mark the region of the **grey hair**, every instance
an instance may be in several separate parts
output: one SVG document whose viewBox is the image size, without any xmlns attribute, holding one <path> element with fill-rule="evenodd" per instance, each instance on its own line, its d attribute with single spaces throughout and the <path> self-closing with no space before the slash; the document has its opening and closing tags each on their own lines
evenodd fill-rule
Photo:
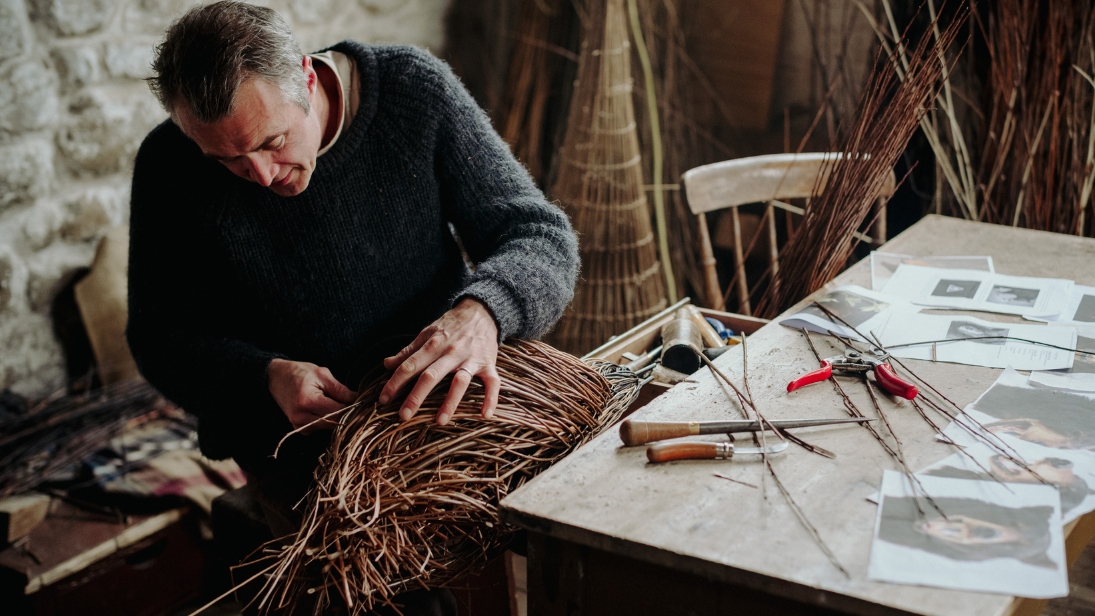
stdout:
<svg viewBox="0 0 1095 616">
<path fill-rule="evenodd" d="M 214 123 L 233 113 L 236 90 L 250 77 L 262 78 L 279 88 L 287 101 L 294 103 L 309 112 L 307 83 L 302 66 L 303 54 L 287 22 L 275 10 L 228 0 L 191 9 L 168 28 L 163 41 L 156 49 L 152 67 L 155 74 L 146 81 L 166 111 L 175 119 L 177 106 L 183 102 L 200 123 Z"/>
</svg>

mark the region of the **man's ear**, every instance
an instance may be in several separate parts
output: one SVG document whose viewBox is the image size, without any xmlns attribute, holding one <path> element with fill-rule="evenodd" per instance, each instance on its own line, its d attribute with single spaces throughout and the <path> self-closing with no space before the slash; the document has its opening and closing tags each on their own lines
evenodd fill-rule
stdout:
<svg viewBox="0 0 1095 616">
<path fill-rule="evenodd" d="M 313 96 L 318 86 L 318 76 L 313 66 L 311 58 L 307 55 L 304 55 L 302 62 L 302 69 L 305 75 L 307 88 L 309 96 Z"/>
</svg>

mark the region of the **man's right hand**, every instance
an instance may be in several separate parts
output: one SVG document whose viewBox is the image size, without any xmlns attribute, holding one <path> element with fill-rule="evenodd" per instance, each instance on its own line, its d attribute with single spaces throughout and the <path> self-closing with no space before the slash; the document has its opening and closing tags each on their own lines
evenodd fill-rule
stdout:
<svg viewBox="0 0 1095 616">
<path fill-rule="evenodd" d="M 276 358 L 271 361 L 268 370 L 268 387 L 274 399 L 295 429 L 305 426 L 356 401 L 357 394 L 336 380 L 329 370 L 310 363 L 293 361 Z M 331 429 L 336 425 L 329 421 L 320 421 L 303 431 L 307 433 L 320 429 Z"/>
</svg>

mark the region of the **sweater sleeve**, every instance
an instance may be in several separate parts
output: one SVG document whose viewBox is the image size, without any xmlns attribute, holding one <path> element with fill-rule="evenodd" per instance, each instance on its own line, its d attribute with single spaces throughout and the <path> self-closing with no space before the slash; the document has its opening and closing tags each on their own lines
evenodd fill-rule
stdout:
<svg viewBox="0 0 1095 616">
<path fill-rule="evenodd" d="M 572 298 L 579 268 L 577 240 L 567 217 L 557 206 L 550 204 L 495 130 L 485 114 L 445 63 L 420 51 L 425 81 L 436 114 L 435 171 L 441 186 L 441 198 L 446 217 L 454 224 L 476 268 L 466 286 L 453 301 L 470 297 L 485 303 L 497 322 L 500 339 L 510 336 L 529 339 L 539 338 L 555 324 Z"/>
<path fill-rule="evenodd" d="M 266 369 L 275 356 L 235 337 L 224 306 L 223 285 L 218 282 L 219 269 L 211 260 L 216 249 L 202 232 L 204 224 L 200 212 L 210 204 L 210 186 L 184 182 L 195 169 L 183 154 L 192 145 L 166 122 L 148 137 L 137 155 L 131 198 L 127 340 L 141 374 L 167 398 L 201 418 L 202 450 L 211 457 L 228 457 L 237 438 L 283 435 L 288 425 L 268 390 Z"/>
</svg>

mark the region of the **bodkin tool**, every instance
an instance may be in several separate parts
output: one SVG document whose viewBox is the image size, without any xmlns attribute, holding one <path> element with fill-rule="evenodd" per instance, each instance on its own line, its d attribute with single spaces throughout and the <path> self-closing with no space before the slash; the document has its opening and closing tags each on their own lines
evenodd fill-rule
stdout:
<svg viewBox="0 0 1095 616">
<path fill-rule="evenodd" d="M 857 417 L 855 418 L 781 420 L 764 421 L 762 426 L 759 420 L 692 421 L 688 422 L 653 422 L 629 419 L 621 423 L 619 432 L 621 440 L 628 446 L 637 446 L 651 442 L 694 435 L 751 432 L 773 429 L 785 429 L 851 423 L 873 422 L 875 418 Z"/>
</svg>

